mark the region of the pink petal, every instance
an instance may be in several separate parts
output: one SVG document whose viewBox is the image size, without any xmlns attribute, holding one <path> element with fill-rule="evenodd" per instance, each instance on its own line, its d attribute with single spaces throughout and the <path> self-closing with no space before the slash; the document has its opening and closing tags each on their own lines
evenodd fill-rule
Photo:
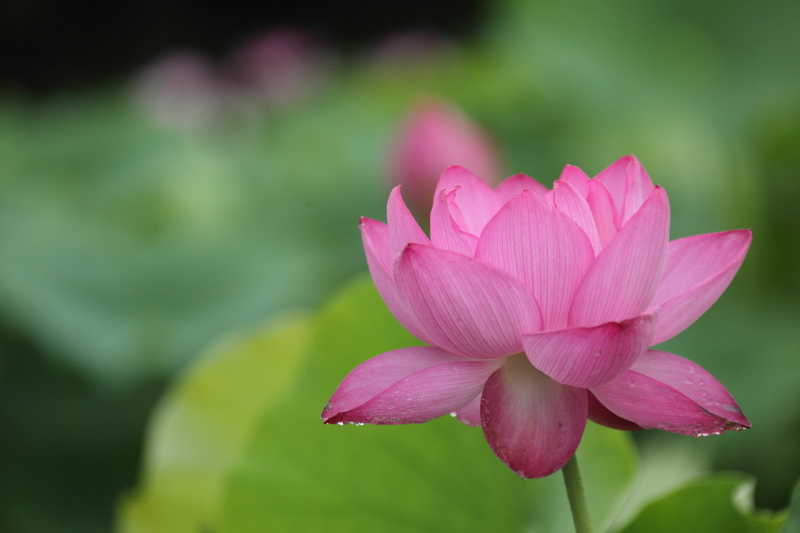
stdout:
<svg viewBox="0 0 800 533">
<path fill-rule="evenodd" d="M 403 201 L 400 190 L 402 186 L 397 186 L 391 191 L 388 202 L 387 209 L 387 218 L 392 246 L 393 251 L 395 255 L 401 251 L 408 243 L 426 244 L 430 244 L 429 239 L 422 230 Z"/>
<path fill-rule="evenodd" d="M 652 191 L 654 187 L 647 173 L 636 158 L 631 155 L 621 158 L 597 175 L 595 179 L 604 183 L 609 190 L 620 215 L 623 224 L 628 221 L 641 206 Z"/>
<path fill-rule="evenodd" d="M 669 201 L 663 189 L 657 187 L 633 218 L 624 226 L 597 257 L 576 292 L 569 316 L 571 326 L 591 327 L 608 322 L 619 322 L 642 313 L 651 301 L 658 285 L 666 254 L 669 230 Z"/>
<path fill-rule="evenodd" d="M 594 254 L 588 237 L 570 218 L 552 207 L 542 198 L 528 191 L 522 191 L 508 202 L 487 225 L 476 249 L 476 257 L 505 271 L 524 283 L 533 293 L 542 311 L 544 329 L 552 329 L 566 326 L 569 307 L 574 292 L 593 260 Z"/>
<path fill-rule="evenodd" d="M 477 426 L 481 425 L 480 407 L 482 399 L 482 395 L 480 394 L 466 405 L 455 412 L 458 420 L 463 423 L 469 426 Z"/>
<path fill-rule="evenodd" d="M 660 343 L 676 335 L 685 329 L 701 316 L 721 295 L 733 279 L 744 259 L 752 239 L 750 230 L 736 230 L 725 232 L 694 236 L 670 242 L 664 272 L 651 305 L 660 305 L 659 323 L 654 343 Z"/>
<path fill-rule="evenodd" d="M 592 388 L 615 378 L 627 370 L 650 345 L 656 328 L 656 313 L 643 315 L 620 323 L 613 322 L 590 328 L 572 328 L 523 336 L 523 344 L 529 360 L 538 369 L 561 384 L 585 388 Z"/>
<path fill-rule="evenodd" d="M 610 411 L 601 403 L 591 391 L 588 391 L 588 418 L 594 422 L 605 426 L 614 429 L 626 431 L 634 431 L 644 429 L 635 424 L 616 415 Z"/>
<path fill-rule="evenodd" d="M 506 356 L 522 351 L 521 334 L 541 330 L 541 314 L 533 296 L 521 283 L 494 267 L 463 255 L 420 245 L 410 244 L 395 261 L 394 276 L 400 298 L 423 325 L 432 343 L 454 353 L 482 359 Z"/>
<path fill-rule="evenodd" d="M 657 428 L 686 435 L 701 436 L 720 433 L 727 430 L 747 428 L 751 426 L 731 396 L 719 382 L 699 366 L 681 357 L 663 352 L 649 351 L 633 365 L 631 369 L 614 380 L 592 389 L 598 400 L 613 413 L 644 428 Z"/>
<path fill-rule="evenodd" d="M 485 225 L 501 207 L 502 203 L 495 192 L 485 183 L 469 171 L 460 166 L 451 166 L 445 170 L 440 179 L 436 189 L 437 193 L 443 189 L 449 192 L 458 186 L 459 189 L 455 196 L 455 202 L 459 207 L 463 220 L 455 219 L 461 229 L 479 237 Z"/>
<path fill-rule="evenodd" d="M 399 298 L 395 286 L 391 271 L 394 255 L 392 251 L 388 226 L 384 223 L 362 216 L 360 227 L 369 270 L 374 283 L 381 297 L 393 315 L 401 325 L 416 337 L 428 343 L 424 330 L 418 322 L 415 315 L 409 312 Z"/>
<path fill-rule="evenodd" d="M 506 364 L 489 378 L 483 391 L 481 409 L 482 424 L 487 441 L 497 456 L 516 473 L 525 478 L 537 478 L 549 475 L 560 469 L 571 458 L 578 446 L 585 428 L 588 410 L 586 390 L 562 385 L 533 368 L 524 356 L 520 355 L 506 359 Z"/>
<path fill-rule="evenodd" d="M 605 186 L 600 182 L 592 179 L 589 183 L 589 193 L 587 197 L 587 202 L 594 218 L 602 248 L 616 235 L 617 231 L 621 224 L 618 215 L 616 215 L 613 201 L 609 192 Z"/>
<path fill-rule="evenodd" d="M 589 239 L 596 256 L 602 249 L 602 245 L 594 218 L 588 203 L 578 190 L 571 183 L 561 180 L 557 180 L 554 184 L 553 195 L 555 207 L 561 212 L 568 216 L 582 229 Z M 587 194 L 589 187 L 587 182 L 586 186 Z"/>
<path fill-rule="evenodd" d="M 435 347 L 412 347 L 387 352 L 368 360 L 357 367 L 344 379 L 323 411 L 322 418 L 325 423 L 349 423 L 396 424 L 425 422 L 463 407 L 479 395 L 487 379 L 503 362 L 498 360 L 476 361 L 452 354 Z"/>
<path fill-rule="evenodd" d="M 451 209 L 458 212 L 458 208 L 454 203 L 454 197 L 458 189 L 452 191 L 448 193 L 443 188 L 434 200 L 431 216 L 431 239 L 434 246 L 438 248 L 463 254 L 471 257 L 477 245 L 477 238 L 473 235 L 465 232 L 460 229 L 451 214 Z"/>
<path fill-rule="evenodd" d="M 677 390 L 711 413 L 747 428 L 751 425 L 727 389 L 706 370 L 699 365 L 683 357 L 663 351 L 650 350 L 632 365 L 631 370 L 647 376 Z"/>
<path fill-rule="evenodd" d="M 372 257 L 376 261 L 376 265 L 380 265 L 390 276 L 395 254 L 393 250 L 388 225 L 382 222 L 366 217 L 361 217 L 359 225 L 362 235 L 362 239 L 368 260 Z"/>
<path fill-rule="evenodd" d="M 589 191 L 589 177 L 578 167 L 570 165 L 566 165 L 560 176 L 559 180 L 568 182 L 576 189 L 583 198 L 588 197 Z"/>
<path fill-rule="evenodd" d="M 512 176 L 503 181 L 495 188 L 495 192 L 502 203 L 505 203 L 517 194 L 523 190 L 528 190 L 539 196 L 545 196 L 550 190 L 529 176 L 520 173 Z"/>
</svg>

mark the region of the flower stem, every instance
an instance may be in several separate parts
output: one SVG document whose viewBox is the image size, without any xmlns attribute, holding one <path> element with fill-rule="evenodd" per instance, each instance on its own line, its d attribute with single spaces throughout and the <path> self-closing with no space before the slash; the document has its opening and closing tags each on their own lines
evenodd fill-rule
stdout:
<svg viewBox="0 0 800 533">
<path fill-rule="evenodd" d="M 577 461 L 577 455 L 573 456 L 562 469 L 562 471 L 575 527 L 576 533 L 591 533 L 592 529 L 582 481 Z"/>
</svg>

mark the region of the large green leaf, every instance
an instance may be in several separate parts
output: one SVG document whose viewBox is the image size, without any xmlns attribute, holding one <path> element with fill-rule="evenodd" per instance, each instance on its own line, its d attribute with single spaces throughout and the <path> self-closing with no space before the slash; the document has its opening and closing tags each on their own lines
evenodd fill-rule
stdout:
<svg viewBox="0 0 800 533">
<path fill-rule="evenodd" d="M 669 495 L 646 506 L 639 515 L 619 533 L 673 533 L 677 531 L 704 533 L 774 533 L 780 530 L 787 518 L 787 513 L 769 513 L 753 509 L 752 497 L 753 481 L 744 475 L 729 474 L 712 476 L 692 482 Z"/>
<path fill-rule="evenodd" d="M 792 499 L 789 508 L 789 516 L 785 527 L 782 533 L 800 533 L 800 483 L 799 481 L 794 490 Z"/>
<path fill-rule="evenodd" d="M 309 336 L 309 321 L 304 315 L 293 314 L 275 321 L 264 329 L 230 337 L 208 351 L 174 387 L 164 400 L 152 419 L 142 483 L 137 493 L 124 501 L 120 510 L 120 531 L 127 533 L 161 532 L 192 533 L 215 525 L 228 471 L 239 458 L 255 424 L 293 384 L 306 355 Z"/>
</svg>

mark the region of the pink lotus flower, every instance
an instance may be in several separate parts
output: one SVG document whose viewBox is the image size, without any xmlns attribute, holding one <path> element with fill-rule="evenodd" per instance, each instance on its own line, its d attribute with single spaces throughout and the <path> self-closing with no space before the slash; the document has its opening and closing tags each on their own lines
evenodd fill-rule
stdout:
<svg viewBox="0 0 800 533">
<path fill-rule="evenodd" d="M 526 175 L 513 175 L 493 190 L 462 167 L 451 167 L 441 175 L 431 216 L 431 238 L 426 236 L 406 208 L 398 186 L 390 193 L 387 224 L 364 218 L 361 227 L 369 269 L 378 290 L 399 323 L 430 346 L 404 348 L 381 354 L 359 365 L 341 383 L 321 415 L 326 423 L 402 424 L 424 422 L 454 411 L 465 424 L 482 426 L 487 441 L 499 458 L 521 477 L 544 477 L 560 469 L 575 452 L 588 419 L 616 429 L 658 428 L 695 437 L 751 426 L 728 391 L 702 367 L 680 356 L 647 348 L 675 336 L 695 321 L 721 295 L 741 265 L 752 238 L 749 229 L 694 236 L 669 242 L 669 203 L 664 189 L 654 186 L 639 162 L 631 156 L 622 158 L 591 180 L 579 168 L 567 166 L 551 192 Z"/>
<path fill-rule="evenodd" d="M 434 189 L 441 174 L 446 168 L 457 163 L 462 164 L 472 169 L 490 184 L 495 184 L 500 177 L 498 158 L 490 141 L 484 132 L 457 108 L 440 101 L 430 100 L 418 105 L 409 115 L 398 136 L 390 162 L 393 185 L 403 185 L 410 205 L 415 212 L 426 213 L 431 210 Z"/>
</svg>

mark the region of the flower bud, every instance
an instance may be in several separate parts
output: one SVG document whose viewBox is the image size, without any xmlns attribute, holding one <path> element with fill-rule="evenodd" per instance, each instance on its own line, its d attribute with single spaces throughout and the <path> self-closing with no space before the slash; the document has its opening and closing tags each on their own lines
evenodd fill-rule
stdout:
<svg viewBox="0 0 800 533">
<path fill-rule="evenodd" d="M 458 164 L 468 169 L 490 185 L 496 185 L 500 175 L 498 159 L 494 147 L 485 133 L 457 108 L 442 101 L 428 100 L 417 105 L 407 117 L 395 142 L 391 160 L 391 175 L 392 185 L 403 185 L 403 194 L 416 213 L 430 213 L 436 184 L 443 171 L 450 166 Z"/>
</svg>

